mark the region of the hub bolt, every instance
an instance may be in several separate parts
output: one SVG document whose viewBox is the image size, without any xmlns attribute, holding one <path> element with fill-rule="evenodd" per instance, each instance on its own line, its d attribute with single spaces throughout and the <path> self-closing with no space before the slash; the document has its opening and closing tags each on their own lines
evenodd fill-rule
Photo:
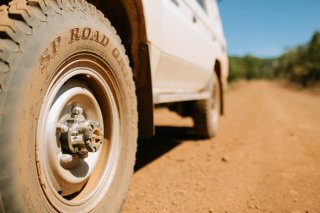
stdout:
<svg viewBox="0 0 320 213">
<path fill-rule="evenodd" d="M 58 124 L 56 128 L 56 132 L 59 133 L 64 133 L 68 132 L 69 129 L 67 125 L 62 124 Z"/>
<path fill-rule="evenodd" d="M 73 115 L 78 115 L 83 114 L 83 108 L 79 107 L 80 106 L 76 106 L 74 107 L 73 107 L 71 111 Z"/>
</svg>

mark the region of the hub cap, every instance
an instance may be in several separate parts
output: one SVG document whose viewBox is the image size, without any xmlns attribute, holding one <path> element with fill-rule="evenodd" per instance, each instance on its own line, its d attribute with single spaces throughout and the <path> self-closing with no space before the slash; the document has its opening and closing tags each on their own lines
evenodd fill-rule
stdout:
<svg viewBox="0 0 320 213">
<path fill-rule="evenodd" d="M 83 114 L 83 108 L 79 106 L 76 106 L 71 109 L 71 113 L 64 116 L 62 118 L 59 122 L 57 128 L 57 132 L 62 149 L 62 152 L 66 154 L 72 154 L 76 155 L 80 158 L 84 159 L 84 158 L 88 157 L 88 152 L 97 152 L 102 144 L 103 140 L 103 133 L 100 127 L 100 124 L 96 121 L 87 120 Z"/>
<path fill-rule="evenodd" d="M 107 65 L 102 66 L 95 60 L 88 60 L 89 56 L 82 58 L 74 58 L 67 64 L 60 69 L 60 74 L 54 79 L 48 89 L 40 114 L 38 125 L 37 149 L 38 169 L 40 183 L 50 203 L 59 211 L 91 211 L 103 198 L 107 192 L 113 180 L 118 165 L 118 161 L 121 149 L 120 130 L 120 119 L 116 89 L 116 86 L 111 82 L 115 81 L 106 69 Z"/>
</svg>

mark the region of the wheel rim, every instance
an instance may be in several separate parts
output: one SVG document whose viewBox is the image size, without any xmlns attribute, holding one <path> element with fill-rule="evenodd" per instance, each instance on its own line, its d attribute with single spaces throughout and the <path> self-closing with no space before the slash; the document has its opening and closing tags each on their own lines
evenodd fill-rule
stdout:
<svg viewBox="0 0 320 213">
<path fill-rule="evenodd" d="M 119 101 L 116 84 L 111 71 L 100 59 L 92 55 L 83 55 L 75 56 L 65 61 L 73 61 L 64 64 L 59 68 L 51 84 L 48 89 L 44 99 L 44 103 L 41 109 L 37 134 L 37 142 L 38 150 L 37 159 L 39 160 L 38 171 L 42 188 L 51 204 L 58 210 L 69 208 L 85 207 L 87 211 L 92 210 L 101 200 L 107 192 L 114 177 L 118 163 L 121 148 L 120 131 L 120 124 Z M 97 152 L 89 152 L 88 157 L 80 158 L 75 154 L 66 154 L 62 148 L 59 134 L 57 128 L 74 107 L 80 107 L 83 109 L 83 118 L 87 121 L 93 121 L 99 124 L 101 131 L 102 144 L 100 148 Z"/>
</svg>

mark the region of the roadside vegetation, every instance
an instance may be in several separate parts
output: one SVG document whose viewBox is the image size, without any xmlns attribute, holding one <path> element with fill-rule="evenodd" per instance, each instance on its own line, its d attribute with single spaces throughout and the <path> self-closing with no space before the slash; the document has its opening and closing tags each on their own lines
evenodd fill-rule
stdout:
<svg viewBox="0 0 320 213">
<path fill-rule="evenodd" d="M 300 85 L 304 87 L 310 87 L 320 85 L 320 32 L 315 32 L 308 43 L 288 50 L 278 58 L 259 58 L 254 56 L 248 55 L 242 57 L 230 56 L 229 60 L 230 66 L 230 72 L 229 79 L 231 82 L 236 80 L 243 79 L 249 80 L 254 79 L 285 79 L 289 81 Z"/>
</svg>

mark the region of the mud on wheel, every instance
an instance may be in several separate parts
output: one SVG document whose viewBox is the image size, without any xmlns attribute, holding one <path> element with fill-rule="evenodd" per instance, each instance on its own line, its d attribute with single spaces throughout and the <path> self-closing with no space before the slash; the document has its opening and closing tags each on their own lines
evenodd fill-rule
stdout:
<svg viewBox="0 0 320 213">
<path fill-rule="evenodd" d="M 104 212 L 118 212 L 128 189 L 135 159 L 137 131 L 137 118 L 135 89 L 128 60 L 120 40 L 110 22 L 93 6 L 84 1 L 64 0 L 15 0 L 0 7 L 0 135 L 1 139 L 0 144 L 0 211 L 25 212 L 87 212 L 91 211 Z"/>
</svg>

